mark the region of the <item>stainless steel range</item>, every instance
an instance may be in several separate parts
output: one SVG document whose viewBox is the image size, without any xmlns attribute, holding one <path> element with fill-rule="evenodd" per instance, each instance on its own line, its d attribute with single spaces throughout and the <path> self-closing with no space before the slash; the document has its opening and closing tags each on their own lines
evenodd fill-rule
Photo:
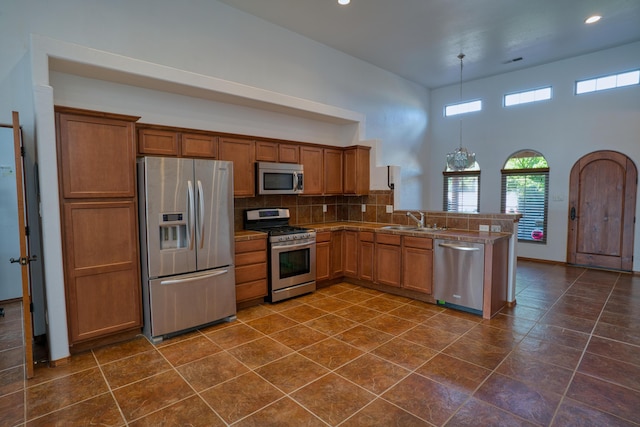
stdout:
<svg viewBox="0 0 640 427">
<path fill-rule="evenodd" d="M 244 229 L 262 231 L 269 233 L 269 293 L 267 299 L 272 302 L 281 301 L 296 296 L 315 291 L 316 287 L 316 235 L 315 230 L 289 225 L 290 214 L 288 209 L 278 208 L 247 209 L 244 213 Z"/>
</svg>

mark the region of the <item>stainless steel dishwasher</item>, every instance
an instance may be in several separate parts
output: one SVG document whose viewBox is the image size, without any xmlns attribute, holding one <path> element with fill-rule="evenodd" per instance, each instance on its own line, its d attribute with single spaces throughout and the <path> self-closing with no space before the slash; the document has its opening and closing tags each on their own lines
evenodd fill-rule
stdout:
<svg viewBox="0 0 640 427">
<path fill-rule="evenodd" d="M 450 305 L 464 309 L 482 312 L 483 304 L 484 260 L 484 244 L 438 239 L 434 239 L 434 272 L 433 295 L 439 304 Z"/>
</svg>

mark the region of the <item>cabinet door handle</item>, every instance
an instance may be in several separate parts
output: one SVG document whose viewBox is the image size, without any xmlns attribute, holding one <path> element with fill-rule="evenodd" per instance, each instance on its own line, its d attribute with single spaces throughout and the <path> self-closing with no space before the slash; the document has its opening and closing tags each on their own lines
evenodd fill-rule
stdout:
<svg viewBox="0 0 640 427">
<path fill-rule="evenodd" d="M 575 207 L 572 207 L 570 211 L 570 218 L 571 220 L 575 220 L 576 218 L 576 211 Z"/>
</svg>

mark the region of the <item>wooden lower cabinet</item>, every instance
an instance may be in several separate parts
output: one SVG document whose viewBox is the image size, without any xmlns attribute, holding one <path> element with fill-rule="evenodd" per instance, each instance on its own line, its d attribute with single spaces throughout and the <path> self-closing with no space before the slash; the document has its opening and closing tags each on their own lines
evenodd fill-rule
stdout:
<svg viewBox="0 0 640 427">
<path fill-rule="evenodd" d="M 402 251 L 401 248 L 401 236 L 397 235 L 381 234 L 377 234 L 375 245 L 375 268 L 374 272 L 375 282 L 381 284 L 397 287 L 401 286 Z"/>
<path fill-rule="evenodd" d="M 359 269 L 358 270 L 359 237 L 359 233 L 356 231 L 345 230 L 343 233 L 344 265 L 343 264 L 344 272 L 344 276 L 349 277 L 357 278 Z"/>
<path fill-rule="evenodd" d="M 358 253 L 359 265 L 358 278 L 362 280 L 374 281 L 375 245 L 374 233 L 372 232 L 361 231 L 359 234 L 359 244 Z"/>
<path fill-rule="evenodd" d="M 344 262 L 343 253 L 344 235 L 342 230 L 319 232 L 316 235 L 316 281 L 320 282 L 344 276 Z"/>
<path fill-rule="evenodd" d="M 331 250 L 331 232 L 318 232 L 316 236 L 316 281 L 329 280 L 331 277 L 332 265 Z"/>
<path fill-rule="evenodd" d="M 344 231 L 340 230 L 331 232 L 331 278 L 341 277 L 344 275 L 343 258 L 343 235 Z"/>
<path fill-rule="evenodd" d="M 67 315 L 70 345 L 142 327 L 140 274 L 139 269 L 137 219 L 136 203 L 132 200 L 122 201 L 78 202 L 67 202 L 63 203 L 64 256 Z"/>
<path fill-rule="evenodd" d="M 402 248 L 402 287 L 408 289 L 421 292 L 428 294 L 432 294 L 433 266 L 433 239 L 429 238 L 415 237 L 404 236 Z"/>
<path fill-rule="evenodd" d="M 263 298 L 268 294 L 267 270 L 267 240 L 267 238 L 244 241 L 235 242 L 235 268 L 236 290 L 236 302 L 242 302 L 256 299 Z"/>
</svg>

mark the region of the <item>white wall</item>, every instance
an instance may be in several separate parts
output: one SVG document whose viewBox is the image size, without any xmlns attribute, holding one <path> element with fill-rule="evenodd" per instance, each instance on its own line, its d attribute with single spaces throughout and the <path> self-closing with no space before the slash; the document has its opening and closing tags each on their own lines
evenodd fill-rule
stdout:
<svg viewBox="0 0 640 427">
<path fill-rule="evenodd" d="M 43 189 L 43 233 L 50 329 L 51 358 L 58 359 L 66 356 L 66 323 L 61 262 L 59 256 L 60 241 L 55 170 L 45 167 L 56 164 L 50 105 L 54 102 L 74 106 L 142 116 L 144 121 L 278 137 L 346 145 L 367 138 L 381 141 L 378 157 L 383 163 L 407 164 L 406 170 L 418 177 L 423 171 L 416 157 L 424 156 L 429 92 L 421 87 L 373 66 L 212 0 L 190 2 L 188 6 L 167 0 L 109 1 L 62 0 L 55 2 L 28 0 L 7 0 L 0 7 L 0 122 L 9 122 L 11 109 L 20 111 L 28 145 L 39 150 Z M 85 58 L 100 58 L 102 52 L 108 52 L 137 60 L 168 67 L 163 72 L 168 85 L 151 90 L 135 87 L 138 80 L 114 83 L 73 75 L 77 70 L 67 68 L 62 72 L 43 71 L 41 52 L 29 52 L 31 33 L 56 41 L 79 45 Z M 319 103 L 338 110 L 352 111 L 363 117 L 362 122 L 310 121 L 302 117 L 286 117 L 277 112 L 266 112 L 239 106 L 222 106 L 217 102 L 200 98 L 196 92 L 202 76 L 222 79 L 272 94 L 300 100 L 299 104 Z M 193 85 L 190 96 L 175 94 L 172 75 L 193 76 Z M 419 196 L 419 179 L 406 189 Z M 144 69 L 144 63 L 137 63 L 138 69 Z"/>
<path fill-rule="evenodd" d="M 589 152 L 605 149 L 618 151 L 629 156 L 640 169 L 640 87 L 636 86 L 574 96 L 574 80 L 588 78 L 640 68 L 640 42 L 624 46 L 528 69 L 470 82 L 463 84 L 463 99 L 483 99 L 483 111 L 463 116 L 463 145 L 475 153 L 481 168 L 481 212 L 497 212 L 500 208 L 500 170 L 509 156 L 518 150 L 527 148 L 539 151 L 547 158 L 550 169 L 548 227 L 548 241 L 546 245 L 519 243 L 518 256 L 566 262 L 566 252 L 569 180 L 570 169 L 578 159 Z M 459 144 L 457 117 L 444 118 L 442 113 L 444 105 L 457 102 L 459 98 L 459 85 L 432 90 L 431 103 L 431 149 L 434 156 L 429 159 L 428 176 L 425 180 L 425 198 L 430 209 L 442 209 L 442 177 L 445 155 Z M 552 100 L 506 108 L 501 107 L 503 94 L 545 86 L 553 86 Z M 636 226 L 634 271 L 640 270 L 640 227 Z M 640 214 L 639 196 L 636 212 Z"/>
</svg>

